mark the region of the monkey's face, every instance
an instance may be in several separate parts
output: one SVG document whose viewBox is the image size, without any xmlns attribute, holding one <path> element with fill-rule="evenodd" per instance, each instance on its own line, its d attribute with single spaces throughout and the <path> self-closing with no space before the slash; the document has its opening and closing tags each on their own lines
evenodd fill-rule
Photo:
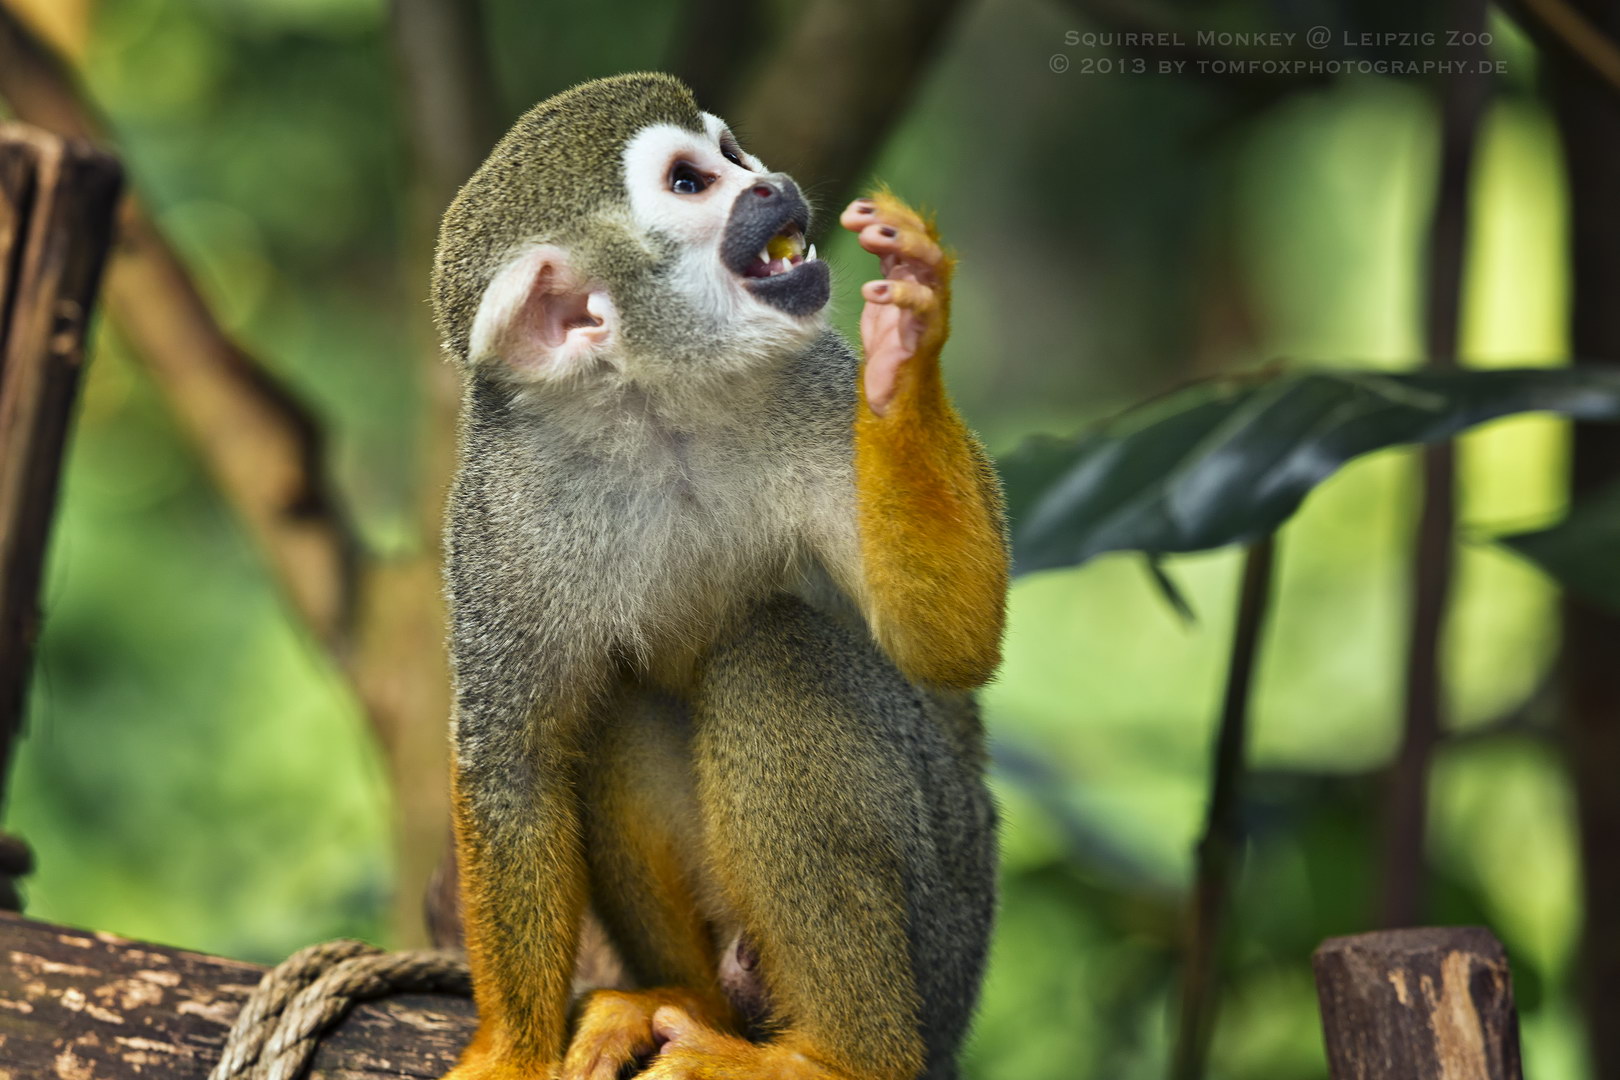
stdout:
<svg viewBox="0 0 1620 1080">
<path fill-rule="evenodd" d="M 527 386 L 637 385 L 703 386 L 706 376 L 731 377 L 801 349 L 821 331 L 830 289 L 829 271 L 806 242 L 811 211 L 793 181 L 744 151 L 721 119 L 697 109 L 685 87 L 666 76 L 625 76 L 584 85 L 539 106 L 522 120 L 463 191 L 445 218 L 434 295 L 450 342 L 470 363 Z"/>
<path fill-rule="evenodd" d="M 740 147 L 722 120 L 703 112 L 704 131 L 698 134 L 667 123 L 645 128 L 630 141 L 624 155 L 624 177 L 631 211 L 638 229 L 674 242 L 679 268 L 672 284 L 696 302 L 728 317 L 769 324 L 771 311 L 797 319 L 819 314 L 830 295 L 830 273 L 806 241 L 811 211 L 791 177 L 771 171 Z"/>
</svg>

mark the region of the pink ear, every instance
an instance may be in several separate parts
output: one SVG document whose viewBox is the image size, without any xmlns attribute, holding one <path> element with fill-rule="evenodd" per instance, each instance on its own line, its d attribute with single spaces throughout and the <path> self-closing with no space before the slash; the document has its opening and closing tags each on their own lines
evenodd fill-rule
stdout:
<svg viewBox="0 0 1620 1080">
<path fill-rule="evenodd" d="M 617 320 L 616 309 L 606 291 L 579 284 L 564 250 L 551 246 L 528 249 L 513 258 L 490 282 L 477 310 L 470 335 L 469 359 L 476 364 L 498 359 L 518 373 L 541 378 L 561 377 L 587 369 L 595 353 L 610 342 Z"/>
</svg>

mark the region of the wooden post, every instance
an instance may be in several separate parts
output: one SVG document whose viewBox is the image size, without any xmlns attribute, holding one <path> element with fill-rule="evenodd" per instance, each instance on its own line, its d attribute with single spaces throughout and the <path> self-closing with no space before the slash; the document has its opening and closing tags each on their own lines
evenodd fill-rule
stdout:
<svg viewBox="0 0 1620 1080">
<path fill-rule="evenodd" d="M 1329 939 L 1318 948 L 1313 960 L 1332 1080 L 1522 1080 L 1517 1021 L 1508 962 L 1500 942 L 1484 928 L 1420 928 L 1379 932 Z"/>
<path fill-rule="evenodd" d="M 37 598 L 65 437 L 83 358 L 84 335 L 109 240 L 122 173 L 116 161 L 79 139 L 64 139 L 20 124 L 0 124 L 0 799 L 22 717 L 39 621 Z M 27 870 L 27 850 L 13 839 L 0 837 L 0 908 L 18 906 L 12 879 Z"/>
</svg>

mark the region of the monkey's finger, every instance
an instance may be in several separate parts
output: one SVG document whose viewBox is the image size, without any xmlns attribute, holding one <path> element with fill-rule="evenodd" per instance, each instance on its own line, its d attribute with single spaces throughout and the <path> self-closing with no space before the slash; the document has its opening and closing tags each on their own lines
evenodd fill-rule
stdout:
<svg viewBox="0 0 1620 1080">
<path fill-rule="evenodd" d="M 865 283 L 862 288 L 862 296 L 867 302 L 875 304 L 891 304 L 920 316 L 926 316 L 932 313 L 938 302 L 937 292 L 926 284 L 912 281 L 884 279 Z"/>
<path fill-rule="evenodd" d="M 884 259 L 885 273 L 893 269 L 890 259 L 894 259 L 932 269 L 943 261 L 943 250 L 923 231 L 879 222 L 867 226 L 859 232 L 859 242 L 863 249 Z"/>
<path fill-rule="evenodd" d="M 841 227 L 858 232 L 873 224 L 889 225 L 901 231 L 912 231 L 932 235 L 929 224 L 912 209 L 887 192 L 880 192 L 869 196 L 856 199 L 847 206 L 840 218 Z"/>
<path fill-rule="evenodd" d="M 873 204 L 875 220 L 907 230 L 927 233 L 933 235 L 929 222 L 918 212 L 887 189 L 883 188 L 873 192 L 865 200 Z"/>
<path fill-rule="evenodd" d="M 840 218 L 840 226 L 851 231 L 858 232 L 876 220 L 877 205 L 869 198 L 861 198 L 853 201 L 845 209 Z"/>
</svg>

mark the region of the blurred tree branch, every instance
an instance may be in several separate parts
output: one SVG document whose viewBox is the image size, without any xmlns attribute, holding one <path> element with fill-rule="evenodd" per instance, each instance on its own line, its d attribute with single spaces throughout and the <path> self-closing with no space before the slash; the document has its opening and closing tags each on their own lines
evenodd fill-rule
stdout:
<svg viewBox="0 0 1620 1080">
<path fill-rule="evenodd" d="M 371 692 L 386 696 L 399 728 L 394 778 L 402 838 L 393 920 L 398 938 L 416 941 L 429 936 L 439 945 L 454 940 L 447 930 L 459 930 L 449 832 L 447 723 L 452 709 L 441 572 L 443 511 L 456 460 L 455 439 L 460 397 L 457 373 L 443 358 L 426 303 L 408 303 L 405 310 L 415 344 L 424 402 L 419 420 L 414 518 L 420 539 L 414 550 L 386 568 L 388 588 L 379 594 L 368 643 L 378 683 Z M 426 295 L 439 219 L 462 182 L 475 171 L 505 128 L 490 70 L 480 3 L 475 0 L 391 0 L 390 27 L 403 96 L 402 111 L 416 162 L 401 287 L 411 301 Z M 448 889 L 429 884 L 449 879 Z"/>
<path fill-rule="evenodd" d="M 738 4 L 731 0 L 687 0 L 667 60 L 669 70 L 688 84 L 701 105 L 729 118 L 729 111 L 738 103 L 741 88 L 759 67 L 770 28 L 764 4 Z"/>
<path fill-rule="evenodd" d="M 1561 658 L 1562 726 L 1573 784 L 1581 859 L 1584 924 L 1578 960 L 1595 1079 L 1620 1079 L 1620 959 L 1620 859 L 1615 856 L 1620 823 L 1620 681 L 1615 658 L 1620 655 L 1620 619 L 1568 592 L 1563 598 Z M 1620 95 L 1588 66 L 1561 50 L 1549 56 L 1553 105 L 1563 147 L 1569 205 L 1570 283 L 1569 350 L 1576 366 L 1620 360 L 1620 203 Z M 1620 430 L 1602 424 L 1575 424 L 1570 472 L 1571 501 L 1596 495 L 1620 481 Z M 1579 11 L 1609 43 L 1620 38 L 1620 7 L 1602 0 L 1580 0 Z"/>
<path fill-rule="evenodd" d="M 1446 710 L 1442 647 L 1454 575 L 1456 454 L 1454 443 L 1447 442 L 1425 449 L 1422 456 L 1422 501 L 1413 558 L 1403 741 L 1390 777 L 1379 915 L 1382 927 L 1409 927 L 1423 921 L 1428 776 L 1435 748 L 1440 739 Z M 1484 47 L 1469 46 L 1465 72 L 1447 77 L 1442 93 L 1439 162 L 1427 253 L 1425 350 L 1429 367 L 1441 370 L 1457 368 L 1470 190 L 1480 124 L 1490 86 L 1481 71 Z M 1485 28 L 1484 0 L 1454 0 L 1447 25 L 1477 41 Z"/>
<path fill-rule="evenodd" d="M 424 217 L 434 224 L 460 185 L 483 160 L 503 130 L 486 47 L 481 3 L 438 0 L 392 0 L 389 12 L 394 50 L 404 89 L 405 111 L 420 176 L 429 192 Z"/>
<path fill-rule="evenodd" d="M 309 413 L 224 332 L 177 255 L 153 224 L 138 195 L 132 192 L 122 204 L 118 243 L 107 277 L 106 295 L 111 314 L 162 387 L 226 495 L 272 563 L 290 601 L 317 637 L 336 652 L 345 653 L 347 629 L 355 598 L 355 539 L 329 495 L 323 470 L 324 450 L 318 428 Z M 18 118 L 57 133 L 108 142 L 105 128 L 64 63 L 0 2 L 0 94 Z"/>
<path fill-rule="evenodd" d="M 458 188 L 480 165 L 504 130 L 485 45 L 481 4 L 472 0 L 393 0 L 390 7 L 390 25 L 404 97 L 403 111 L 416 161 L 415 187 L 403 288 L 410 299 L 426 296 L 439 220 Z M 444 360 L 425 303 L 410 303 L 407 308 L 422 356 L 427 414 L 419 464 L 418 526 L 437 563 L 443 507 L 455 461 L 454 434 L 459 402 L 459 382 L 453 369 Z"/>
<path fill-rule="evenodd" d="M 150 219 L 137 192 L 131 192 L 123 204 L 119 242 L 107 275 L 108 308 L 193 440 L 220 488 L 266 556 L 290 604 L 353 685 L 383 751 L 399 808 L 399 891 L 411 900 L 396 907 L 395 932 L 402 945 L 422 939 L 416 904 L 442 845 L 446 805 L 442 732 L 448 709 L 435 527 L 421 554 L 391 564 L 364 553 L 326 486 L 327 464 L 321 431 L 308 411 L 222 329 L 183 263 Z M 20 118 L 54 131 L 108 141 L 106 129 L 69 70 L 4 4 L 0 2 L 0 95 Z"/>
<path fill-rule="evenodd" d="M 1504 7 L 1526 31 L 1545 49 L 1549 48 L 1565 59 L 1578 61 L 1593 76 L 1607 84 L 1610 92 L 1620 92 L 1620 46 L 1579 10 L 1565 0 L 1507 0 Z"/>
<path fill-rule="evenodd" d="M 731 121 L 745 145 L 773 168 L 792 173 L 822 212 L 823 227 L 857 191 L 879 149 L 927 71 L 960 5 L 960 0 L 890 0 L 878 5 L 852 0 L 820 0 L 807 6 L 735 95 L 705 105 Z M 702 31 L 701 20 L 715 18 L 715 5 L 699 3 L 689 10 L 694 33 Z"/>
</svg>

